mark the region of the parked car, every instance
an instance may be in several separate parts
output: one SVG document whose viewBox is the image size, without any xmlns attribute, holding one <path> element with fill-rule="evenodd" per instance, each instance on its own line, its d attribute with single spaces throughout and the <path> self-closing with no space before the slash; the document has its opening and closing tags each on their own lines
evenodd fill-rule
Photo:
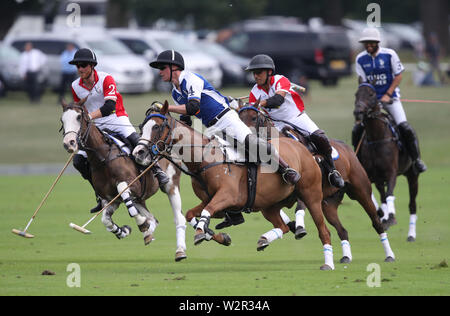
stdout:
<svg viewBox="0 0 450 316">
<path fill-rule="evenodd" d="M 154 77 L 145 60 L 135 55 L 124 45 L 106 33 L 97 30 L 93 31 L 78 29 L 78 33 L 74 34 L 64 33 L 44 33 L 37 35 L 21 35 L 10 39 L 10 44 L 19 50 L 23 50 L 24 44 L 29 41 L 32 42 L 34 47 L 40 50 L 47 55 L 47 68 L 49 72 L 47 79 L 47 85 L 53 89 L 58 89 L 60 84 L 61 74 L 60 55 L 65 48 L 67 43 L 71 42 L 78 48 L 86 47 L 93 49 L 97 56 L 98 62 L 96 69 L 110 73 L 115 78 L 119 90 L 123 93 L 142 93 L 150 91 L 153 84 Z"/>
<path fill-rule="evenodd" d="M 223 85 L 241 85 L 250 83 L 254 82 L 253 77 L 246 72 L 245 73 L 245 69 L 248 65 L 250 61 L 250 58 L 243 57 L 233 53 L 225 47 L 217 43 L 209 41 L 204 40 L 200 41 L 197 41 L 196 44 L 199 49 L 207 53 L 216 57 L 219 62 L 223 75 L 222 81 Z"/>
<path fill-rule="evenodd" d="M 204 53 L 195 46 L 196 44 L 192 42 L 187 38 L 176 33 L 166 31 L 152 30 L 140 30 L 118 29 L 111 29 L 111 34 L 118 39 L 134 52 L 139 55 L 146 57 L 148 62 L 152 60 L 161 52 L 168 49 L 173 49 L 180 52 L 184 56 L 186 70 L 187 69 L 203 76 L 214 86 L 218 88 L 222 85 L 222 73 L 218 61 L 212 57 Z M 155 84 L 156 88 L 161 91 L 166 91 L 172 87 L 169 84 L 161 81 L 158 75 Z M 156 69 L 154 74 L 159 74 Z"/>
<path fill-rule="evenodd" d="M 20 52 L 15 48 L 6 44 L 0 42 L 0 86 L 5 90 L 4 93 L 8 90 L 17 90 L 23 88 L 23 79 L 20 75 L 18 71 L 20 60 Z"/>
<path fill-rule="evenodd" d="M 260 24 L 256 25 L 248 25 L 242 28 L 234 29 L 231 36 L 222 43 L 234 53 L 250 58 L 258 54 L 269 54 L 274 60 L 277 72 L 288 77 L 292 81 L 298 83 L 304 75 L 310 79 L 317 79 L 326 85 L 335 85 L 340 77 L 351 75 L 351 53 L 350 44 L 345 31 L 339 28 L 329 27 L 324 27 L 320 31 L 312 31 L 305 25 L 296 24 L 278 25 Z"/>
</svg>

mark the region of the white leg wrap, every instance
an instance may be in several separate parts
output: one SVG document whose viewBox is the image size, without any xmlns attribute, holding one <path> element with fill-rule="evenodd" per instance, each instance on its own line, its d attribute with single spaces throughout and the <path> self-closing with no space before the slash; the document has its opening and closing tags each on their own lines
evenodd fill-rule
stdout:
<svg viewBox="0 0 450 316">
<path fill-rule="evenodd" d="M 417 215 L 415 214 L 411 214 L 410 217 L 409 226 L 408 237 L 412 237 L 416 238 L 416 227 Z"/>
<path fill-rule="evenodd" d="M 290 219 L 288 215 L 281 209 L 280 210 L 280 215 L 284 223 L 287 224 L 290 222 Z"/>
<path fill-rule="evenodd" d="M 195 228 L 198 223 L 197 219 L 194 217 L 193 217 L 189 223 L 191 226 Z"/>
<path fill-rule="evenodd" d="M 326 243 L 323 247 L 325 262 L 326 265 L 330 266 L 333 270 L 335 269 L 333 257 L 333 250 L 331 245 L 327 244 Z"/>
<path fill-rule="evenodd" d="M 262 235 L 262 237 L 263 237 L 270 243 L 277 239 L 281 239 L 283 237 L 283 233 L 281 229 L 277 228 L 275 228 L 271 230 Z"/>
<path fill-rule="evenodd" d="M 387 233 L 383 233 L 381 234 L 380 235 L 380 240 L 383 246 L 385 253 L 385 257 L 391 257 L 395 259 L 395 256 L 390 246 L 389 241 L 387 235 Z"/>
<path fill-rule="evenodd" d="M 177 249 L 180 248 L 182 248 L 183 250 L 187 250 L 186 249 L 185 237 L 186 225 L 181 225 L 176 227 L 176 231 Z"/>
<path fill-rule="evenodd" d="M 207 219 L 210 218 L 210 213 L 206 210 L 204 209 L 201 214 L 202 218 L 199 221 L 197 227 L 197 229 L 202 229 L 200 230 L 204 231 L 204 229 L 206 222 Z"/>
<path fill-rule="evenodd" d="M 374 203 L 376 209 L 378 210 L 379 206 L 379 205 L 374 194 L 372 192 L 371 198 L 373 202 L 373 205 Z"/>
<path fill-rule="evenodd" d="M 131 190 L 129 189 L 125 190 L 121 195 L 123 201 L 124 201 L 127 208 L 130 216 L 133 217 L 135 217 L 138 213 L 138 211 L 134 205 L 131 199 Z M 127 186 L 127 184 L 126 182 L 122 182 L 118 184 L 117 187 L 118 192 L 122 192 Z"/>
<path fill-rule="evenodd" d="M 387 206 L 387 210 L 389 214 L 394 214 L 395 216 L 395 204 L 394 206 L 395 197 L 393 196 L 389 196 L 386 198 Z"/>
<path fill-rule="evenodd" d="M 348 257 L 350 260 L 351 262 L 352 258 L 350 243 L 346 240 L 342 240 L 341 243 L 343 255 L 343 257 Z"/>
<path fill-rule="evenodd" d="M 386 203 L 382 203 L 381 205 L 381 209 L 382 209 L 384 216 L 383 214 L 382 220 L 387 220 L 388 218 L 389 213 L 388 212 L 388 208 Z"/>
<path fill-rule="evenodd" d="M 298 210 L 296 213 L 296 227 L 301 226 L 304 228 L 305 228 L 304 218 L 305 214 L 305 211 L 303 210 Z"/>
</svg>

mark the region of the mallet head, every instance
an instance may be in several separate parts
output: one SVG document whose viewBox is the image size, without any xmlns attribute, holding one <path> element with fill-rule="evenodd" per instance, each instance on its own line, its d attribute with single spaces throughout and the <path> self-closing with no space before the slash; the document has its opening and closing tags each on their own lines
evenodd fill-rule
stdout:
<svg viewBox="0 0 450 316">
<path fill-rule="evenodd" d="M 16 229 L 12 229 L 12 233 L 13 233 L 22 237 L 27 238 L 34 238 L 35 236 L 27 232 Z"/>
<path fill-rule="evenodd" d="M 90 231 L 85 228 L 80 226 L 73 223 L 70 223 L 69 226 L 75 230 L 76 230 L 84 234 L 91 234 L 91 231 Z"/>
</svg>

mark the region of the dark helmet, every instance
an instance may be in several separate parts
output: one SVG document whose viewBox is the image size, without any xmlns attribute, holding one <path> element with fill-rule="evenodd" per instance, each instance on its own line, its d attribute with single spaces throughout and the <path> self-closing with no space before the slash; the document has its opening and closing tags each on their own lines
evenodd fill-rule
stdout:
<svg viewBox="0 0 450 316">
<path fill-rule="evenodd" d="M 274 73 L 275 71 L 275 65 L 273 59 L 269 56 L 264 54 L 261 54 L 254 56 L 245 70 L 250 71 L 258 69 L 271 69 Z"/>
<path fill-rule="evenodd" d="M 97 59 L 95 54 L 91 49 L 87 48 L 82 48 L 76 51 L 73 59 L 68 63 L 74 65 L 80 63 L 88 63 L 93 65 L 97 65 Z"/>
<path fill-rule="evenodd" d="M 176 65 L 183 70 L 184 70 L 185 66 L 184 64 L 184 60 L 182 56 L 179 52 L 172 50 L 168 50 L 161 52 L 157 57 L 157 59 L 149 64 L 151 67 L 160 69 L 162 66 L 167 65 Z"/>
</svg>

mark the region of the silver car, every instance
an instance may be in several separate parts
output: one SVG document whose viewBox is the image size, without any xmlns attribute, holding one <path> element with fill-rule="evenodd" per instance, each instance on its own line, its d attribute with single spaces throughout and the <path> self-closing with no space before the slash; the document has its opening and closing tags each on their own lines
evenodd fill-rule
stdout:
<svg viewBox="0 0 450 316">
<path fill-rule="evenodd" d="M 20 51 L 13 47 L 0 42 L 0 85 L 8 90 L 15 90 L 23 88 L 23 80 L 19 74 L 17 70 L 19 68 L 20 58 Z"/>
<path fill-rule="evenodd" d="M 80 48 L 85 47 L 93 49 L 97 56 L 98 60 L 97 69 L 111 74 L 117 82 L 118 88 L 121 93 L 142 93 L 150 91 L 153 84 L 154 76 L 148 68 L 147 62 L 144 59 L 134 55 L 127 47 L 107 33 L 102 31 L 90 32 L 86 30 L 78 29 L 76 34 L 64 33 L 44 33 L 37 35 L 22 35 L 8 39 L 10 44 L 16 48 L 22 51 L 26 42 L 32 42 L 34 47 L 40 50 L 47 55 L 47 67 L 49 74 L 47 77 L 47 85 L 53 89 L 58 89 L 60 84 L 61 74 L 60 56 L 69 42 L 73 43 L 76 48 Z"/>
</svg>

